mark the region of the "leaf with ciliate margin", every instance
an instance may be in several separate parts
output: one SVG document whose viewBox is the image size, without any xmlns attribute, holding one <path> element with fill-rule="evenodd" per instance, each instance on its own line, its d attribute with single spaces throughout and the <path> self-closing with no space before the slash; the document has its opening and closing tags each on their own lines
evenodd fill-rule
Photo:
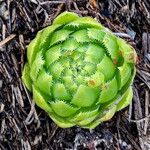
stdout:
<svg viewBox="0 0 150 150">
<path fill-rule="evenodd" d="M 119 57 L 119 49 L 117 41 L 117 37 L 116 37 L 112 34 L 108 32 L 107 31 L 107 35 L 106 33 L 103 39 L 103 43 L 108 53 L 111 57 L 111 59 L 117 61 L 118 63 Z"/>
<path fill-rule="evenodd" d="M 57 29 L 61 27 L 61 25 L 59 25 L 55 24 L 57 25 L 52 25 L 47 27 L 43 29 L 43 31 L 41 35 L 41 39 L 42 39 L 40 43 L 38 43 L 39 49 L 42 50 L 40 49 L 47 50 L 49 48 L 50 44 L 50 40 L 52 35 L 55 30 L 59 30 Z"/>
<path fill-rule="evenodd" d="M 50 104 L 55 113 L 61 117 L 67 117 L 72 115 L 76 113 L 79 109 L 78 107 L 74 107 L 69 104 L 65 103 L 67 102 L 57 100 L 54 102 L 50 102 Z"/>
<path fill-rule="evenodd" d="M 74 96 L 71 102 L 71 104 L 73 104 L 79 107 L 88 107 L 92 105 L 97 99 L 99 95 L 99 89 L 97 88 L 92 88 L 81 84 L 78 88 L 77 91 Z"/>
<path fill-rule="evenodd" d="M 117 107 L 117 111 L 118 111 L 126 107 L 131 103 L 133 96 L 133 94 L 132 87 L 130 86 L 124 95 L 122 99 L 118 104 Z"/>
<path fill-rule="evenodd" d="M 130 78 L 131 74 L 131 66 L 129 64 L 125 63 L 124 62 L 123 66 L 118 67 L 118 73 L 117 78 L 118 76 L 119 89 L 121 89 L 127 82 Z"/>
<path fill-rule="evenodd" d="M 60 45 L 56 45 L 47 50 L 45 54 L 46 66 L 48 67 L 49 66 L 60 58 L 61 54 L 61 45 L 59 44 Z"/>
<path fill-rule="evenodd" d="M 47 112 L 52 112 L 51 106 L 47 103 L 44 97 L 42 96 L 40 91 L 34 86 L 33 87 L 33 98 L 35 102 L 39 107 Z"/>
<path fill-rule="evenodd" d="M 98 65 L 97 63 L 97 70 L 104 74 L 105 78 L 105 81 L 108 81 L 112 79 L 114 75 L 115 71 L 115 67 L 112 61 L 109 57 L 105 55 L 102 60 Z"/>
<path fill-rule="evenodd" d="M 95 116 L 99 113 L 98 109 L 99 111 L 99 106 L 97 107 L 95 107 L 89 110 L 89 109 L 86 110 L 82 109 L 84 110 L 81 109 L 79 113 L 74 115 L 73 117 L 72 117 L 67 118 L 72 122 L 78 122 L 83 121 L 88 118 L 95 117 L 97 117 Z"/>
<path fill-rule="evenodd" d="M 76 13 L 70 12 L 66 12 L 68 11 L 62 13 L 58 16 L 57 16 L 53 22 L 54 26 L 56 24 L 62 24 L 60 25 L 68 24 L 68 23 L 73 21 L 79 18 L 79 17 Z"/>
<path fill-rule="evenodd" d="M 39 86 L 39 90 L 45 94 L 50 96 L 51 94 L 49 93 L 51 93 L 52 79 L 52 75 L 49 75 L 43 68 L 39 73 L 38 77 L 35 83 L 34 81 L 34 83 L 38 88 Z"/>
<path fill-rule="evenodd" d="M 97 21 L 90 17 L 81 17 L 83 18 L 78 18 L 78 19 L 70 23 L 65 25 L 64 28 L 69 29 L 76 29 L 74 30 L 80 29 L 89 28 L 104 29 L 104 27 L 99 23 Z"/>
<path fill-rule="evenodd" d="M 36 81 L 39 71 L 43 68 L 44 62 L 42 55 L 42 51 L 39 51 L 37 54 L 35 59 L 32 65 L 31 64 L 30 72 L 30 76 L 33 82 Z"/>
<path fill-rule="evenodd" d="M 26 63 L 23 70 L 22 75 L 22 79 L 25 85 L 29 91 L 32 91 L 32 81 L 30 77 L 30 70 L 29 65 L 30 64 Z"/>
<path fill-rule="evenodd" d="M 110 120 L 114 115 L 116 111 L 116 106 L 113 107 L 109 110 L 102 116 L 100 118 L 89 124 L 84 126 L 84 128 L 93 129 L 101 123 L 105 121 Z"/>
<path fill-rule="evenodd" d="M 104 37 L 106 33 L 103 31 L 105 30 L 101 30 L 93 28 L 88 28 L 87 33 L 88 33 L 88 37 L 91 39 L 98 40 L 96 41 L 102 42 Z"/>
<path fill-rule="evenodd" d="M 105 82 L 101 90 L 99 101 L 99 103 L 103 103 L 107 102 L 111 100 L 116 96 L 118 91 L 118 87 L 116 78 L 113 78 L 113 79 L 106 83 Z"/>
<path fill-rule="evenodd" d="M 63 128 L 68 128 L 74 126 L 75 124 L 70 122 L 67 120 L 61 117 L 59 117 L 55 114 L 53 113 L 49 113 L 50 118 L 60 127 Z"/>
<path fill-rule="evenodd" d="M 33 65 L 32 64 L 35 58 L 37 53 L 39 50 L 39 45 L 41 38 L 42 31 L 41 31 L 37 33 L 36 37 L 32 40 L 28 46 L 27 51 L 27 57 L 29 64 L 29 65 Z"/>
<path fill-rule="evenodd" d="M 60 29 L 62 30 L 59 30 L 54 33 L 53 34 L 50 41 L 50 46 L 51 46 L 60 42 L 62 42 L 66 40 L 69 36 L 70 33 L 72 33 L 72 31 L 64 29 Z"/>
<path fill-rule="evenodd" d="M 117 42 L 119 46 L 119 50 L 127 63 L 131 63 L 136 64 L 137 56 L 137 55 L 133 47 L 128 44 L 127 43 L 127 42 L 120 38 L 117 38 Z"/>
<path fill-rule="evenodd" d="M 87 34 L 88 34 L 86 29 L 81 29 L 83 30 L 79 30 L 75 32 L 72 34 L 71 33 L 71 37 L 73 37 L 77 42 L 82 43 L 86 42 L 90 42 L 90 39 Z"/>
<path fill-rule="evenodd" d="M 54 99 L 59 99 L 63 100 L 68 101 L 71 99 L 70 93 L 69 93 L 64 85 L 65 84 L 60 83 L 56 83 L 54 84 L 53 85 L 53 95 Z"/>
</svg>

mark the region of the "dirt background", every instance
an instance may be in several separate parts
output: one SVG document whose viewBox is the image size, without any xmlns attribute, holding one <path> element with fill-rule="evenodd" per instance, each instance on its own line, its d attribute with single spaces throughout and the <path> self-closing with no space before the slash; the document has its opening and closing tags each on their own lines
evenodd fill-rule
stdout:
<svg viewBox="0 0 150 150">
<path fill-rule="evenodd" d="M 150 150 L 150 0 L 98 0 L 61 0 L 57 1 L 35 0 L 0 0 L 0 150 L 81 150 Z M 22 83 L 20 78 L 23 67 L 26 60 L 26 50 L 27 46 L 36 35 L 37 31 L 51 24 L 54 18 L 59 14 L 65 10 L 75 12 L 82 16 L 90 16 L 97 19 L 97 20 L 110 29 L 116 34 L 123 38 L 135 47 L 138 55 L 137 66 L 137 73 L 133 85 L 134 95 L 132 104 L 127 108 L 115 114 L 115 116 L 109 121 L 103 123 L 93 130 L 88 130 L 77 127 L 66 129 L 62 129 L 56 126 L 44 111 L 37 107 L 32 100 L 32 96 Z"/>
</svg>

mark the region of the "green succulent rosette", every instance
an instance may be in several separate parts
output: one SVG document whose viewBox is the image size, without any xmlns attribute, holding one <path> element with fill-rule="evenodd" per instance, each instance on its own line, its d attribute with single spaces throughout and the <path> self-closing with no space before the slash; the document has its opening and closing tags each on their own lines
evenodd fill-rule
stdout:
<svg viewBox="0 0 150 150">
<path fill-rule="evenodd" d="M 38 106 L 47 112 L 52 120 L 59 126 L 63 128 L 71 127 L 76 125 L 85 128 L 94 128 L 102 122 L 110 119 L 114 115 L 116 111 L 120 110 L 127 106 L 131 102 L 133 94 L 131 86 L 135 75 L 135 68 L 136 54 L 134 49 L 122 39 L 116 36 L 110 31 L 95 20 L 89 17 L 80 17 L 76 14 L 71 12 L 64 12 L 56 18 L 51 26 L 49 26 L 38 32 L 36 37 L 30 43 L 27 50 L 27 62 L 24 67 L 22 75 L 22 79 L 27 88 L 33 93 L 33 98 Z"/>
</svg>

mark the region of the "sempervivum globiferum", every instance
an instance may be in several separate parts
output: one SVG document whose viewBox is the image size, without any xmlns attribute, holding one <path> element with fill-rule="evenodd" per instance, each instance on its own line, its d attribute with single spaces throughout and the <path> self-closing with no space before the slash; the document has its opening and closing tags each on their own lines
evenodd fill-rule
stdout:
<svg viewBox="0 0 150 150">
<path fill-rule="evenodd" d="M 27 52 L 27 59 L 28 61 L 25 65 L 22 78 L 26 86 L 33 94 L 33 98 L 38 106 L 46 111 L 54 122 L 59 126 L 65 128 L 76 125 L 85 128 L 94 128 L 100 123 L 109 119 L 113 116 L 115 112 L 127 106 L 131 102 L 133 94 L 131 86 L 135 73 L 135 64 L 136 54 L 133 48 L 123 40 L 113 35 L 114 34 L 95 20 L 89 17 L 79 17 L 77 14 L 69 12 L 64 12 L 56 18 L 51 26 L 47 27 L 40 31 L 38 33 L 34 40 L 29 44 Z"/>
</svg>

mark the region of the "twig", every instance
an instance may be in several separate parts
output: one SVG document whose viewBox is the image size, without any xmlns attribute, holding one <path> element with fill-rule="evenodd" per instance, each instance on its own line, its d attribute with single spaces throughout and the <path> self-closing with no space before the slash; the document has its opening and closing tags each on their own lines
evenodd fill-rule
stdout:
<svg viewBox="0 0 150 150">
<path fill-rule="evenodd" d="M 46 1 L 41 3 L 40 4 L 40 5 L 53 4 L 59 4 L 66 3 L 66 1 Z"/>
<path fill-rule="evenodd" d="M 51 141 L 56 132 L 58 128 L 59 127 L 55 124 L 54 128 L 49 139 L 49 141 Z"/>
<path fill-rule="evenodd" d="M 125 33 L 116 32 L 112 33 L 117 36 L 125 38 L 129 38 L 133 40 L 133 38 L 129 35 Z"/>
<path fill-rule="evenodd" d="M 149 115 L 143 118 L 136 120 L 128 120 L 131 122 L 137 123 L 142 122 L 146 120 L 150 117 L 150 113 Z"/>
<path fill-rule="evenodd" d="M 12 34 L 10 35 L 6 38 L 0 42 L 0 47 L 1 47 L 10 41 L 17 36 L 15 35 L 17 34 Z"/>
</svg>

